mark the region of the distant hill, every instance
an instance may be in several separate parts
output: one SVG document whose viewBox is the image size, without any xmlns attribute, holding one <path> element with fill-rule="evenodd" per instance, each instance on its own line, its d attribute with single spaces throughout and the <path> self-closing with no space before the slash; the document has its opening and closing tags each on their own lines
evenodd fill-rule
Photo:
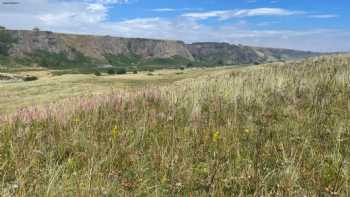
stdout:
<svg viewBox="0 0 350 197">
<path fill-rule="evenodd" d="M 52 68 L 83 67 L 95 67 L 99 65 L 107 65 L 129 67 L 136 67 L 153 66 L 157 68 L 180 66 L 210 66 L 240 64 L 257 64 L 267 62 L 293 59 L 321 55 L 318 53 L 300 51 L 285 49 L 279 49 L 252 47 L 225 43 L 200 43 L 186 44 L 181 41 L 147 39 L 133 38 L 125 38 L 106 36 L 78 35 L 57 33 L 35 29 L 31 31 L 25 30 L 8 30 L 2 29 L 0 32 L 0 64 L 12 63 L 30 65 L 35 65 Z"/>
<path fill-rule="evenodd" d="M 213 64 L 256 64 L 268 62 L 290 60 L 322 55 L 321 53 L 317 53 L 305 51 L 292 50 L 288 49 L 263 48 L 259 47 L 253 47 L 240 45 L 236 45 L 225 43 L 194 43 L 192 44 L 186 45 L 190 52 L 196 60 Z"/>
</svg>

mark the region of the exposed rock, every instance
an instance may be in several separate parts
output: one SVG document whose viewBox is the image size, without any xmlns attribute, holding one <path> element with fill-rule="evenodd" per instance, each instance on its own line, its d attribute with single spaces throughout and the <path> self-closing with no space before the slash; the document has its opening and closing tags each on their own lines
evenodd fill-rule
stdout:
<svg viewBox="0 0 350 197">
<path fill-rule="evenodd" d="M 190 60 L 193 60 L 192 54 L 188 51 L 183 42 L 175 41 L 128 38 L 121 38 L 106 36 L 73 35 L 71 34 L 58 34 L 45 31 L 22 31 L 10 30 L 9 33 L 18 39 L 17 43 L 10 49 L 10 54 L 13 56 L 23 56 L 32 53 L 37 50 L 44 50 L 53 53 L 65 53 L 70 59 L 74 58 L 75 53 L 73 52 L 77 51 L 88 57 L 100 60 L 105 60 L 104 54 L 118 55 L 125 54 L 134 54 L 139 55 L 146 59 L 149 58 L 168 58 L 176 56 L 180 56 Z"/>
<path fill-rule="evenodd" d="M 1 30 L 7 32 L 17 41 L 12 43 L 8 53 L 13 57 L 23 57 L 34 53 L 39 50 L 45 51 L 56 54 L 63 54 L 70 60 L 79 59 L 79 54 L 97 61 L 102 64 L 109 63 L 106 60 L 106 55 L 136 55 L 142 59 L 167 58 L 180 57 L 192 61 L 204 62 L 208 64 L 258 64 L 263 62 L 283 60 L 313 56 L 321 54 L 294 50 L 280 49 L 262 48 L 228 44 L 229 43 L 200 43 L 186 44 L 181 41 L 160 40 L 133 38 L 124 38 L 105 36 L 78 35 L 54 33 L 47 31 L 42 31 L 36 29 L 32 31 L 24 30 Z M 8 46 L 0 41 L 0 49 Z"/>
</svg>

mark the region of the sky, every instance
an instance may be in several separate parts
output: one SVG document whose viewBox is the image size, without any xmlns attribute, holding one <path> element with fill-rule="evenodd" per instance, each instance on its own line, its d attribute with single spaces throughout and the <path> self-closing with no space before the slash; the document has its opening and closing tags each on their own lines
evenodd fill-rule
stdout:
<svg viewBox="0 0 350 197">
<path fill-rule="evenodd" d="M 134 37 L 179 40 L 189 43 L 198 42 L 226 42 L 230 43 L 265 47 L 284 48 L 325 52 L 350 51 L 350 0 L 344 0 L 78 0 L 0 0 L 0 25 L 10 29 L 31 29 L 36 26 L 42 30 L 69 33 L 120 36 L 125 37 Z"/>
</svg>

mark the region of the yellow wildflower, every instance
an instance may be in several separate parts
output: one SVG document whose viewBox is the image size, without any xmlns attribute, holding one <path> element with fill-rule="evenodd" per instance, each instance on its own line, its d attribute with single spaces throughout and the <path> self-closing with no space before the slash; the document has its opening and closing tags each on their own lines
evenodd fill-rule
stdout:
<svg viewBox="0 0 350 197">
<path fill-rule="evenodd" d="M 160 182 L 163 184 L 167 182 L 167 180 L 168 180 L 166 175 L 165 175 L 161 178 Z"/>
<path fill-rule="evenodd" d="M 111 130 L 112 136 L 113 138 L 117 138 L 119 131 L 118 133 L 118 128 L 115 126 L 112 130 L 112 132 Z"/>
<path fill-rule="evenodd" d="M 247 127 L 244 131 L 246 132 L 244 133 L 250 133 L 250 131 Z"/>
<path fill-rule="evenodd" d="M 214 142 L 218 141 L 220 137 L 220 133 L 217 131 L 213 133 L 212 137 Z"/>
</svg>

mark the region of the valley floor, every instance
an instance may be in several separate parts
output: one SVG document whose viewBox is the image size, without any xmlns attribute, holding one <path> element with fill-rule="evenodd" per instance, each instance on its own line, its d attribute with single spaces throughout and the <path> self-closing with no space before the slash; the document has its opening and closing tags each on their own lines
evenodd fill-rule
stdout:
<svg viewBox="0 0 350 197">
<path fill-rule="evenodd" d="M 0 115 L 12 113 L 19 109 L 36 105 L 41 105 L 59 101 L 63 99 L 81 96 L 88 96 L 97 95 L 119 90 L 129 90 L 154 86 L 168 85 L 172 83 L 186 79 L 202 77 L 209 75 L 214 76 L 220 74 L 228 73 L 234 69 L 240 68 L 237 66 L 232 66 L 230 67 L 212 68 L 177 70 L 173 69 L 165 70 L 158 70 L 151 73 L 149 72 L 139 72 L 138 74 L 112 75 L 96 76 L 92 74 L 69 74 L 58 76 L 53 76 L 49 70 L 17 72 L 14 74 L 22 76 L 30 74 L 28 75 L 38 76 L 39 80 L 30 82 L 18 81 L 0 81 Z"/>
</svg>

